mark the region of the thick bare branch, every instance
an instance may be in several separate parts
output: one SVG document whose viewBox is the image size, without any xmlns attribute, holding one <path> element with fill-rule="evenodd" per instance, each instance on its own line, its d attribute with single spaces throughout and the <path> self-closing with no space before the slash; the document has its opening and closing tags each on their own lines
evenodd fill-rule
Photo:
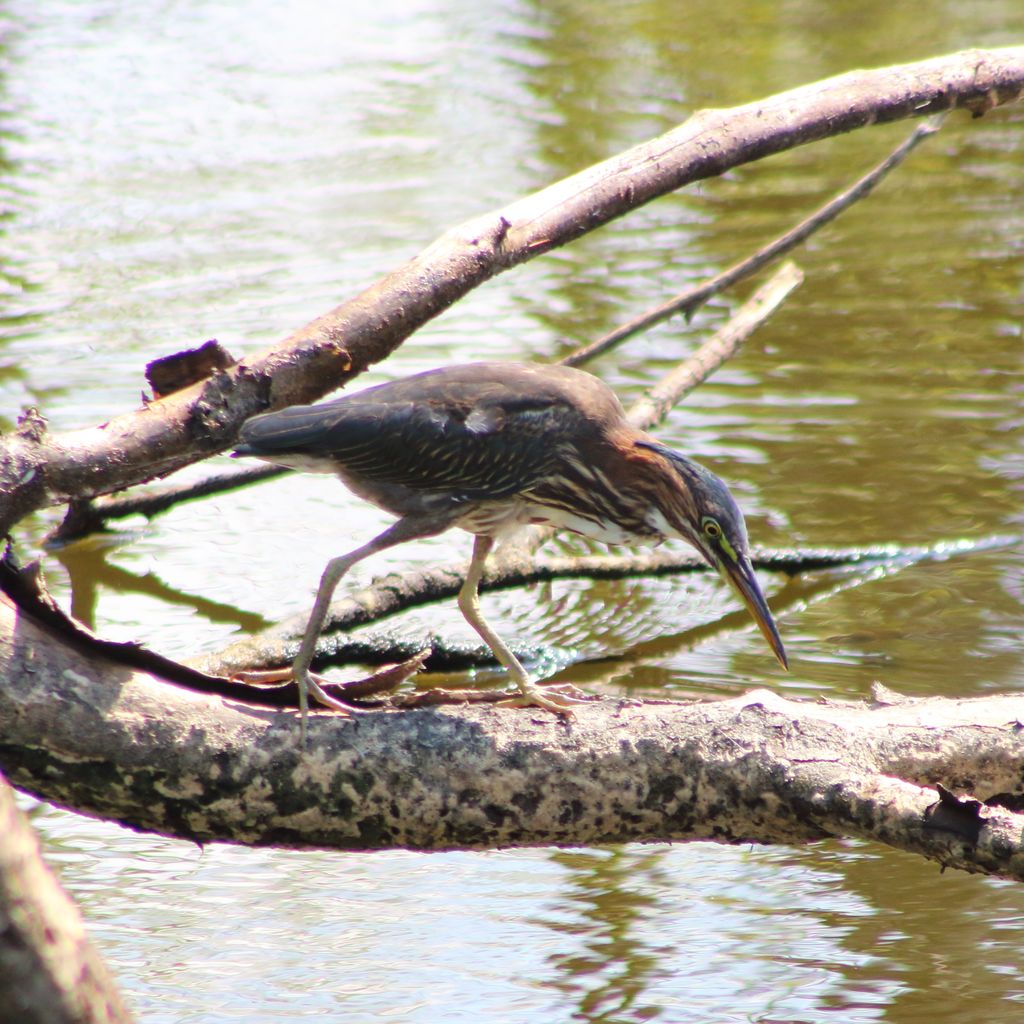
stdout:
<svg viewBox="0 0 1024 1024">
<path fill-rule="evenodd" d="M 918 127 L 882 162 L 809 216 L 750 256 L 710 279 L 641 314 L 603 337 L 559 360 L 564 365 L 581 366 L 629 338 L 678 312 L 683 312 L 687 317 L 716 294 L 753 275 L 773 260 L 790 251 L 871 192 L 922 140 L 938 131 L 939 123 L 937 119 Z M 286 471 L 274 466 L 219 474 L 193 484 L 173 486 L 132 496 L 73 502 L 61 526 L 50 535 L 52 540 L 65 541 L 99 529 L 109 520 L 138 514 L 154 516 L 180 503 L 233 489 Z M 699 352 L 694 358 L 692 387 L 711 371 Z"/>
<path fill-rule="evenodd" d="M 519 710 L 475 706 L 367 713 L 343 720 L 328 712 L 311 715 L 308 751 L 297 746 L 295 715 L 228 704 L 218 698 L 192 693 L 69 645 L 4 600 L 0 605 L 0 628 L 16 641 L 0 649 L 0 718 L 5 724 L 1 755 L 12 782 L 53 802 L 145 830 L 196 840 L 365 850 L 402 847 L 422 850 L 652 840 L 714 839 L 721 842 L 803 842 L 841 834 L 875 839 L 966 870 L 1024 880 L 1024 817 L 1001 808 L 964 804 L 961 813 L 950 812 L 933 788 L 938 783 L 981 800 L 1018 800 L 1024 747 L 1024 697 L 1013 695 L 970 700 L 878 701 L 871 705 L 788 702 L 762 690 L 731 701 L 697 704 L 606 700 L 580 705 L 571 724 Z"/>
</svg>

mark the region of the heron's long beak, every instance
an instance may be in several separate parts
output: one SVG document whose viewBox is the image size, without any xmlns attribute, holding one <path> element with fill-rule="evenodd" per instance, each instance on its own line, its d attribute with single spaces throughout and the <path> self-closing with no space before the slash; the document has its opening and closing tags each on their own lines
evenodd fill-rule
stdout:
<svg viewBox="0 0 1024 1024">
<path fill-rule="evenodd" d="M 721 574 L 733 587 L 741 598 L 782 667 L 788 670 L 788 659 L 774 619 L 758 582 L 750 559 L 744 554 L 735 562 L 725 558 L 720 561 L 718 567 Z"/>
</svg>

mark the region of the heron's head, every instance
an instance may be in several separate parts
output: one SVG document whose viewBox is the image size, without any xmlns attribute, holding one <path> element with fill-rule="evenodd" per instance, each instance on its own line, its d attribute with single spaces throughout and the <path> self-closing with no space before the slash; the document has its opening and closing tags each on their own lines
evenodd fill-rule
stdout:
<svg viewBox="0 0 1024 1024">
<path fill-rule="evenodd" d="M 669 447 L 654 442 L 638 441 L 639 445 L 663 456 L 670 469 L 670 475 L 658 490 L 656 502 L 666 533 L 687 540 L 703 557 L 735 590 L 752 616 L 781 665 L 788 669 L 787 656 L 775 622 L 756 577 L 750 558 L 747 534 L 743 515 L 725 484 L 713 473 Z"/>
</svg>

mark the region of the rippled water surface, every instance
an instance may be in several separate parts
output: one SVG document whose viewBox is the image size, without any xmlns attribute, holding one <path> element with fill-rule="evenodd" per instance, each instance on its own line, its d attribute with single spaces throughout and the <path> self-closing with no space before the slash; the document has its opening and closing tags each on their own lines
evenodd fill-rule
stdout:
<svg viewBox="0 0 1024 1024">
<path fill-rule="evenodd" d="M 1022 41 L 1024 19 L 1018 2 L 874 3 L 445 2 L 133 4 L 12 0 L 0 28 L 0 416 L 8 427 L 26 405 L 39 406 L 56 430 L 92 425 L 137 404 L 147 361 L 214 336 L 236 353 L 256 351 L 342 301 L 458 223 L 674 126 L 699 107 L 734 105 L 844 70 Z M 354 856 L 208 848 L 137 835 L 41 805 L 32 818 L 142 1021 L 284 1021 L 315 1016 L 348 1021 L 1019 1021 L 1024 999 L 1024 899 L 1017 887 L 954 874 L 877 847 L 839 842 L 805 849 L 734 850 L 702 844 L 590 850 Z M 1023 528 L 1024 107 L 973 120 L 958 114 L 876 193 L 797 253 L 807 281 L 733 363 L 687 400 L 659 432 L 730 481 L 758 544 L 819 546 L 1017 535 Z M 1024 681 L 1024 555 L 1013 542 L 977 553 L 868 573 L 816 573 L 788 583 L 767 577 L 793 665 L 784 676 L 745 620 L 732 614 L 731 598 L 703 581 L 664 578 L 605 583 L 562 582 L 488 597 L 487 607 L 505 632 L 596 660 L 567 667 L 564 676 L 602 693 L 734 694 L 756 683 L 799 695 L 864 696 L 875 679 L 904 694 L 978 694 L 1019 689 Z M 490 283 L 413 337 L 369 382 L 465 358 L 554 358 L 762 245 L 877 161 L 910 130 L 898 124 L 804 148 L 703 183 Z M 107 637 L 140 639 L 172 655 L 217 650 L 237 635 L 306 607 L 324 562 L 384 522 L 329 479 L 303 478 L 218 497 L 44 557 L 51 589 Z M 629 400 L 700 342 L 743 296 L 726 295 L 687 324 L 671 320 L 593 367 Z M 453 534 L 383 555 L 354 575 L 466 556 L 467 537 Z M 403 630 L 468 636 L 455 608 L 445 605 L 402 619 Z M 23 524 L 16 541 L 31 553 L 57 513 Z"/>
</svg>

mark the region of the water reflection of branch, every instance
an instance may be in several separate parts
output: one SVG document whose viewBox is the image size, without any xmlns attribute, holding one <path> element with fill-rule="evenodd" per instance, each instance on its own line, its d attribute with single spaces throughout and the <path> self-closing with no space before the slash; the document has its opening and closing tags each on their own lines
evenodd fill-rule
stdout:
<svg viewBox="0 0 1024 1024">
<path fill-rule="evenodd" d="M 598 656 L 581 658 L 551 678 L 552 682 L 570 682 L 591 687 L 602 684 L 628 687 L 628 680 L 637 670 L 699 647 L 706 643 L 737 633 L 749 632 L 753 627 L 746 612 L 738 609 L 728 611 L 716 618 L 675 633 L 663 634 L 636 642 L 620 652 L 603 652 Z M 856 564 L 846 568 L 837 567 L 808 576 L 788 579 L 782 588 L 772 594 L 771 605 L 776 617 L 799 611 L 841 593 L 894 574 L 923 560 L 919 558 Z M 671 696 L 677 700 L 684 695 L 675 687 Z"/>
<path fill-rule="evenodd" d="M 625 1019 L 648 1019 L 654 1008 L 637 1004 L 657 976 L 670 974 L 667 951 L 644 941 L 642 934 L 647 920 L 659 910 L 653 892 L 658 882 L 665 848 L 639 851 L 616 846 L 606 850 L 557 853 L 552 858 L 568 872 L 571 888 L 561 901 L 563 919 L 540 919 L 537 923 L 583 947 L 572 952 L 554 954 L 550 960 L 558 975 L 552 984 L 578 1003 L 572 1019 L 592 1022 Z M 577 911 L 570 920 L 564 919 L 565 910 Z"/>
<path fill-rule="evenodd" d="M 184 592 L 170 586 L 152 573 L 138 574 L 111 563 L 106 559 L 110 549 L 106 545 L 79 544 L 57 549 L 56 557 L 67 569 L 72 586 L 71 611 L 73 618 L 94 629 L 99 592 L 104 587 L 114 592 L 143 594 L 167 604 L 188 607 L 211 622 L 237 625 L 241 630 L 250 631 L 266 628 L 269 623 L 262 615 L 241 610 L 234 606 Z"/>
</svg>

